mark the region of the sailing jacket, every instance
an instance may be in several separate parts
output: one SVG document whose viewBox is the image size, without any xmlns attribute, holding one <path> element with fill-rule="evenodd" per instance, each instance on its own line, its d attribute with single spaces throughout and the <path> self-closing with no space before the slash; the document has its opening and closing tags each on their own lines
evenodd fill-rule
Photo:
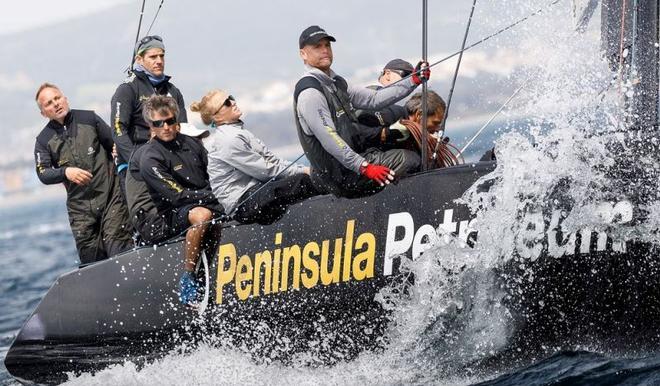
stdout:
<svg viewBox="0 0 660 386">
<path fill-rule="evenodd" d="M 110 128 L 94 111 L 71 110 L 65 118 L 63 125 L 51 119 L 38 136 L 35 145 L 35 156 L 37 176 L 45 184 L 63 184 L 67 192 L 67 208 L 72 229 L 81 261 L 87 263 L 101 259 L 125 249 L 130 241 L 130 235 L 127 229 L 128 217 L 126 207 L 121 199 L 118 182 L 114 173 L 111 154 L 113 145 Z M 78 185 L 66 179 L 65 172 L 67 167 L 76 167 L 89 171 L 92 175 L 91 181 L 86 185 Z M 103 235 L 103 244 L 98 241 L 99 233 Z"/>
<path fill-rule="evenodd" d="M 140 159 L 139 169 L 159 213 L 175 210 L 186 205 L 195 205 L 208 207 L 217 211 L 222 211 L 211 189 L 207 172 L 207 153 L 202 144 L 196 139 L 179 133 L 174 140 L 167 142 L 154 138 L 147 143 Z"/>
<path fill-rule="evenodd" d="M 118 87 L 111 101 L 111 115 L 113 123 L 112 135 L 117 146 L 118 158 L 116 162 L 120 165 L 127 163 L 133 150 L 137 147 L 147 142 L 150 138 L 150 130 L 149 126 L 142 117 L 142 103 L 152 95 L 157 94 L 171 96 L 177 101 L 179 108 L 179 122 L 187 122 L 187 118 L 183 96 L 179 90 L 169 81 L 170 77 L 166 76 L 164 81 L 156 86 L 153 86 L 144 72 L 135 71 L 133 76 Z"/>
<path fill-rule="evenodd" d="M 312 166 L 312 177 L 321 179 L 332 193 L 343 196 L 346 186 L 346 181 L 355 179 L 352 174 L 358 174 L 360 166 L 366 159 L 355 151 L 366 148 L 360 141 L 362 126 L 358 124 L 354 109 L 379 110 L 398 101 L 411 93 L 417 87 L 410 79 L 380 90 L 348 86 L 345 80 L 330 70 L 330 76 L 315 68 L 307 66 L 308 72 L 297 82 L 294 93 L 294 100 L 296 123 L 301 144 Z"/>
<path fill-rule="evenodd" d="M 246 191 L 260 183 L 266 182 L 276 176 L 283 178 L 304 173 L 304 166 L 297 164 L 292 165 L 287 169 L 290 163 L 278 157 L 269 150 L 262 141 L 249 131 L 243 128 L 243 122 L 222 125 L 210 129 L 210 135 L 202 141 L 208 152 L 208 171 L 213 192 L 228 213 L 232 212 Z"/>
</svg>

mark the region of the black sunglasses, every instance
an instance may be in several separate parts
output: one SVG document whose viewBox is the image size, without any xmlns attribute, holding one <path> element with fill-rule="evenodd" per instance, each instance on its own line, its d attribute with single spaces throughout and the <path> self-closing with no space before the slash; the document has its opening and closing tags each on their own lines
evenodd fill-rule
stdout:
<svg viewBox="0 0 660 386">
<path fill-rule="evenodd" d="M 230 94 L 224 102 L 223 105 L 227 107 L 231 107 L 232 103 L 233 102 L 235 101 L 234 97 L 231 95 Z"/>
<path fill-rule="evenodd" d="M 152 121 L 152 123 L 153 127 L 160 128 L 164 126 L 164 124 L 167 124 L 169 127 L 178 123 L 176 117 L 171 117 L 171 118 L 164 120 L 156 120 Z"/>
</svg>

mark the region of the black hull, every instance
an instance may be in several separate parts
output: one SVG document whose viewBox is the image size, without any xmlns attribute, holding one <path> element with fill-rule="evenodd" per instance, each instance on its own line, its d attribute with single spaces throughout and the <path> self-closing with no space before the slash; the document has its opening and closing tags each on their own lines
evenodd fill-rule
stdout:
<svg viewBox="0 0 660 386">
<path fill-rule="evenodd" d="M 388 315 L 373 298 L 386 285 L 399 280 L 399 257 L 386 258 L 391 255 L 418 255 L 438 226 L 455 232 L 460 240 L 469 244 L 475 240 L 475 231 L 469 228 L 470 213 L 466 207 L 453 202 L 481 177 L 494 169 L 494 163 L 480 163 L 422 173 L 410 177 L 374 196 L 348 200 L 327 196 L 317 197 L 293 206 L 280 222 L 267 226 L 233 226 L 225 229 L 215 258 L 210 263 L 210 306 L 202 317 L 180 306 L 176 297 L 177 281 L 181 268 L 182 241 L 175 241 L 166 245 L 139 249 L 64 275 L 58 279 L 18 334 L 5 359 L 6 368 L 15 378 L 48 384 L 64 380 L 64 372 L 88 372 L 127 360 L 143 363 L 168 352 L 180 343 L 204 340 L 213 343 L 256 344 L 265 334 L 257 327 L 261 321 L 267 324 L 270 334 L 292 338 L 287 348 L 261 341 L 259 351 L 265 358 L 281 353 L 282 360 L 307 348 L 307 342 L 330 330 L 341 330 L 336 347 L 319 356 L 327 363 L 350 358 L 365 349 L 379 349 L 384 343 L 376 337 L 384 331 Z M 514 345 L 539 347 L 549 342 L 570 341 L 571 333 L 586 334 L 580 326 L 596 335 L 609 334 L 612 326 L 622 329 L 630 320 L 621 316 L 621 308 L 634 303 L 630 298 L 634 290 L 608 298 L 601 297 L 614 287 L 626 288 L 629 283 L 617 279 L 617 272 L 602 273 L 614 282 L 591 285 L 593 266 L 602 267 L 603 259 L 613 261 L 606 267 L 628 266 L 630 255 L 647 256 L 647 247 L 615 253 L 610 240 L 603 250 L 594 244 L 585 254 L 559 258 L 545 256 L 530 262 L 540 279 L 532 285 L 523 280 L 526 271 L 517 264 L 506 267 L 499 284 L 508 292 L 507 306 L 517 314 L 520 332 L 514 339 Z M 590 320 L 609 311 L 615 323 L 605 323 L 597 329 L 588 328 Z M 643 326 L 660 313 L 655 305 L 635 326 Z M 590 298 L 588 291 L 597 289 L 597 300 Z M 254 274 L 257 260 L 261 262 L 258 276 Z M 543 310 L 538 301 L 554 305 Z M 569 315 L 567 320 L 552 319 L 560 315 Z M 565 297 L 567 288 L 577 296 Z M 652 300 L 660 298 L 653 287 Z M 323 327 L 319 328 L 319 315 L 323 315 Z M 641 272 L 639 277 L 648 277 L 649 272 Z M 636 304 L 627 315 L 634 315 Z M 566 275 L 568 265 L 572 275 Z"/>
</svg>

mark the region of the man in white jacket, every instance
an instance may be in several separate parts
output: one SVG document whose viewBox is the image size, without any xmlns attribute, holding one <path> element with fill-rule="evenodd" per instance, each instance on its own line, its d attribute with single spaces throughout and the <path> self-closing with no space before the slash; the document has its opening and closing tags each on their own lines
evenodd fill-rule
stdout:
<svg viewBox="0 0 660 386">
<path fill-rule="evenodd" d="M 206 94 L 202 100 L 191 105 L 191 111 L 200 113 L 203 122 L 209 126 L 209 136 L 202 141 L 208 152 L 208 171 L 213 192 L 228 213 L 236 220 L 242 223 L 270 224 L 278 219 L 285 213 L 288 206 L 294 203 L 318 194 L 313 186 L 309 177 L 309 168 L 298 164 L 292 164 L 278 157 L 269 150 L 260 139 L 244 128 L 241 119 L 242 113 L 233 97 L 223 90 L 213 90 Z"/>
</svg>

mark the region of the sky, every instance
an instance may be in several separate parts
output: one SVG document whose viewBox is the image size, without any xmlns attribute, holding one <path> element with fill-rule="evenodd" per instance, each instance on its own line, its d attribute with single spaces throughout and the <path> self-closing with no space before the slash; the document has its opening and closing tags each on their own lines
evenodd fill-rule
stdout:
<svg viewBox="0 0 660 386">
<path fill-rule="evenodd" d="M 16 32 L 23 31 L 42 26 L 56 23 L 87 14 L 100 11 L 116 5 L 133 2 L 136 6 L 138 13 L 141 5 L 141 0 L 62 0 L 58 1 L 46 0 L 23 0 L 21 1 L 7 1 L 3 6 L 3 10 L 0 14 L 0 35 L 7 35 Z"/>
</svg>

